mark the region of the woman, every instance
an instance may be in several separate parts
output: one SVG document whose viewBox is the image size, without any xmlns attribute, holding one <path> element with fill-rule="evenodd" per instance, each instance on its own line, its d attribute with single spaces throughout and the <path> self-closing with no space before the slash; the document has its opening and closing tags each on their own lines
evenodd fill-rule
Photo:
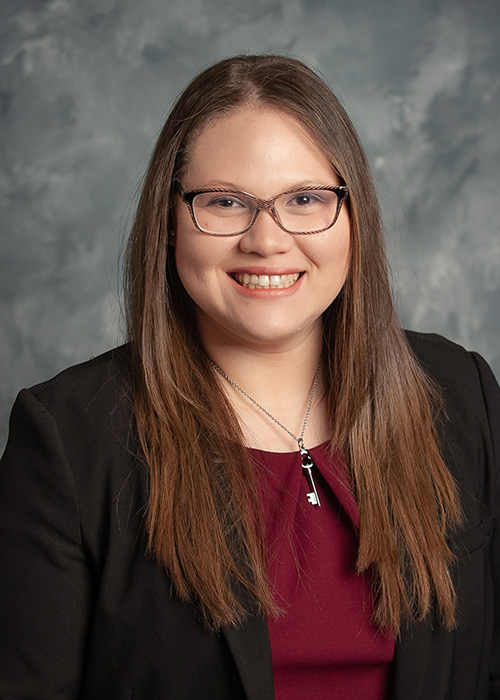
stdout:
<svg viewBox="0 0 500 700">
<path fill-rule="evenodd" d="M 499 543 L 493 520 L 499 506 L 499 390 L 484 360 L 439 337 L 400 331 L 390 297 L 378 208 L 364 154 L 346 113 L 323 81 L 299 61 L 277 56 L 241 56 L 220 62 L 195 78 L 175 104 L 152 155 L 128 248 L 127 287 L 129 343 L 21 394 L 14 406 L 9 440 L 0 472 L 2 570 L 0 584 L 1 698 L 332 698 L 461 699 L 500 698 L 499 601 Z"/>
</svg>

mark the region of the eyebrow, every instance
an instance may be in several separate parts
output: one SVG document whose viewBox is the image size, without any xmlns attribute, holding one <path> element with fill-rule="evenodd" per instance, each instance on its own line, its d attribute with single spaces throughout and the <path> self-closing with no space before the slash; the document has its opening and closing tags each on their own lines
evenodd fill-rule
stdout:
<svg viewBox="0 0 500 700">
<path fill-rule="evenodd" d="M 249 193 L 247 189 L 237 186 L 233 183 L 222 181 L 216 181 L 196 187 L 190 187 L 187 191 L 210 189 L 218 189 L 238 192 Z M 339 186 L 342 183 L 337 183 L 333 182 L 327 183 L 320 182 L 316 180 L 306 180 L 293 184 L 289 185 L 286 189 L 282 189 L 281 192 L 289 192 L 305 190 L 315 187 Z M 332 175 L 332 181 L 334 178 Z"/>
</svg>

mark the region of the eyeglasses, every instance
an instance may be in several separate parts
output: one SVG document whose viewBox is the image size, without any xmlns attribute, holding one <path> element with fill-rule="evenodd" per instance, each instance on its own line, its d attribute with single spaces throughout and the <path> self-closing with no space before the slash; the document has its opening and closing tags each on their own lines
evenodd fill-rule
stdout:
<svg viewBox="0 0 500 700">
<path fill-rule="evenodd" d="M 338 219 L 343 202 L 348 198 L 349 192 L 347 186 L 321 186 L 283 192 L 274 198 L 268 200 L 260 199 L 253 195 L 242 191 L 211 188 L 180 192 L 181 199 L 187 206 L 194 224 L 201 232 L 212 235 L 227 236 L 239 235 L 248 231 L 254 224 L 261 210 L 268 209 L 277 225 L 286 232 L 296 234 L 309 234 L 322 232 L 332 227 Z"/>
</svg>

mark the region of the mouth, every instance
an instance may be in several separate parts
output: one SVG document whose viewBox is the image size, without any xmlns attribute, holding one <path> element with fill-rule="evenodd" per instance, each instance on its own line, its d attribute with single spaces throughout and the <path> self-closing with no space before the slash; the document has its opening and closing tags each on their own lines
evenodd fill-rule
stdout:
<svg viewBox="0 0 500 700">
<path fill-rule="evenodd" d="M 245 273 L 231 273 L 231 277 L 241 286 L 248 289 L 285 289 L 290 287 L 298 280 L 302 273 L 296 272 L 296 273 L 272 275 L 260 274 L 261 275 Z"/>
</svg>

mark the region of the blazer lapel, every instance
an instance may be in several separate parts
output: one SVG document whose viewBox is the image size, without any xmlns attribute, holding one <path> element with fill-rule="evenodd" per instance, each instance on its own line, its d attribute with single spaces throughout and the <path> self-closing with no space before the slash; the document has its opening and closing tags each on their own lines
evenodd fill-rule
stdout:
<svg viewBox="0 0 500 700">
<path fill-rule="evenodd" d="M 428 660 L 428 654 L 431 647 L 430 641 L 432 634 L 432 625 L 430 621 L 426 621 L 402 631 L 400 639 L 396 646 L 394 666 L 394 685 L 393 700 L 420 700 L 424 697 L 422 693 Z"/>
<path fill-rule="evenodd" d="M 224 628 L 224 634 L 234 658 L 248 700 L 274 700 L 271 650 L 266 620 L 260 616 L 252 615 L 238 628 Z"/>
</svg>

